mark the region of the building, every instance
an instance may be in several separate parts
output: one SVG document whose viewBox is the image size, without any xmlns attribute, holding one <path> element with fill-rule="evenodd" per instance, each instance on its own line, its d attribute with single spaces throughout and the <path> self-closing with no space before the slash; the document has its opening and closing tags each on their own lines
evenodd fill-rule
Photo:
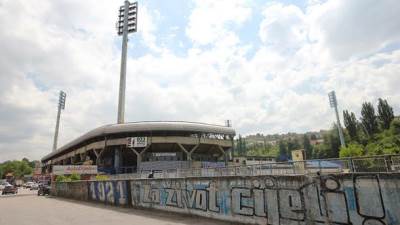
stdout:
<svg viewBox="0 0 400 225">
<path fill-rule="evenodd" d="M 314 139 L 316 140 L 311 139 L 310 142 L 311 145 L 316 146 L 314 145 L 319 145 L 324 143 L 324 139 Z"/>
<path fill-rule="evenodd" d="M 232 163 L 233 166 L 241 166 L 248 165 L 246 166 L 265 164 L 272 163 L 276 163 L 276 161 L 275 157 L 267 156 L 242 156 L 240 157 L 234 157 Z"/>
<path fill-rule="evenodd" d="M 106 125 L 90 131 L 42 158 L 42 164 L 43 172 L 51 172 L 51 165 L 97 165 L 99 171 L 109 174 L 122 173 L 131 173 L 146 170 L 164 170 L 181 168 L 189 168 L 193 165 L 203 165 L 195 162 L 226 162 L 230 159 L 233 148 L 233 139 L 235 135 L 235 130 L 230 127 L 200 123 L 176 121 L 160 121 L 156 122 L 140 122 Z"/>
</svg>

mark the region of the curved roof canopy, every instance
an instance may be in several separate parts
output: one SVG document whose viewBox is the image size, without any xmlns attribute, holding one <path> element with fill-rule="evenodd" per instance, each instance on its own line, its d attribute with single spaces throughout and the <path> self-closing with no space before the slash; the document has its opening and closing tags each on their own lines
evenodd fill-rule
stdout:
<svg viewBox="0 0 400 225">
<path fill-rule="evenodd" d="M 175 131 L 182 132 L 205 133 L 210 133 L 228 135 L 235 135 L 235 130 L 231 127 L 222 126 L 203 123 L 189 122 L 179 121 L 153 121 L 149 122 L 135 122 L 120 124 L 111 124 L 99 127 L 94 129 L 75 139 L 61 147 L 56 151 L 49 154 L 43 157 L 42 160 L 43 161 L 50 159 L 54 156 L 63 152 L 92 138 L 106 136 L 114 134 L 123 133 L 147 132 L 160 131 Z"/>
</svg>

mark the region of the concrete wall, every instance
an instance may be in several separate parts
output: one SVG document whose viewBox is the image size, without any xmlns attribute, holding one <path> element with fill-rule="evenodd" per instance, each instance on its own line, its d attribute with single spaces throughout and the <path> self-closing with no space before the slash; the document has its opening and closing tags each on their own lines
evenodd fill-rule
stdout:
<svg viewBox="0 0 400 225">
<path fill-rule="evenodd" d="M 236 222 L 259 224 L 283 225 L 290 224 L 358 224 L 362 225 L 383 224 L 393 225 L 400 224 L 400 175 L 380 175 L 368 174 L 360 175 L 344 174 L 318 177 L 300 176 L 264 176 L 242 177 L 216 177 L 161 179 L 144 179 L 85 183 L 87 187 L 81 187 L 88 191 L 88 199 L 115 205 L 120 205 L 162 210 L 195 215 Z"/>
<path fill-rule="evenodd" d="M 81 181 L 83 182 L 71 182 L 53 183 L 51 190 L 51 194 L 54 196 L 69 198 L 80 200 L 88 200 L 88 184 L 89 183 Z"/>
</svg>

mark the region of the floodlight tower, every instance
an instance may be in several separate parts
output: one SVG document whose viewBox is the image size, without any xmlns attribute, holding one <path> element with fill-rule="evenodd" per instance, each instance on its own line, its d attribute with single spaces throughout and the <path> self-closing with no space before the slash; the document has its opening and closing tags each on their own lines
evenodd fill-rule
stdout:
<svg viewBox="0 0 400 225">
<path fill-rule="evenodd" d="M 64 91 L 60 91 L 59 96 L 58 108 L 56 124 L 55 132 L 54 136 L 53 147 L 53 152 L 56 151 L 57 147 L 58 135 L 59 129 L 59 125 L 61 113 L 62 112 L 60 111 L 65 109 L 66 93 Z"/>
<path fill-rule="evenodd" d="M 338 110 L 337 105 L 337 101 L 335 91 L 332 91 L 328 93 L 329 100 L 331 108 L 334 108 L 335 110 L 337 122 L 337 126 L 340 140 L 342 148 L 343 147 L 345 147 L 345 142 L 341 125 Z"/>
<path fill-rule="evenodd" d="M 126 77 L 126 69 L 127 51 L 128 37 L 128 33 L 137 32 L 137 21 L 138 3 L 136 2 L 131 3 L 126 0 L 123 6 L 120 7 L 119 11 L 118 28 L 117 26 L 119 36 L 123 35 L 122 46 L 121 62 L 120 77 L 119 94 L 118 109 L 118 116 L 117 123 L 119 124 L 124 123 L 125 101 Z"/>
</svg>

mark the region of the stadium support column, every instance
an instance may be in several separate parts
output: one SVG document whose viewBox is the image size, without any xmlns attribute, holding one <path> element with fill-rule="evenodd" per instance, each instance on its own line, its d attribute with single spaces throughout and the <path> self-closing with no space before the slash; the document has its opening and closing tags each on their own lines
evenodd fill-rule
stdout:
<svg viewBox="0 0 400 225">
<path fill-rule="evenodd" d="M 229 161 L 232 160 L 233 160 L 235 149 L 234 137 L 235 136 L 231 135 L 228 137 L 230 138 L 232 147 L 231 147 L 229 151 L 229 155 L 228 158 L 229 156 Z"/>
<path fill-rule="evenodd" d="M 131 149 L 133 153 L 137 156 L 137 162 L 136 166 L 137 168 L 137 172 L 140 172 L 141 165 L 142 159 L 143 154 L 150 148 L 151 144 L 149 145 L 147 145 L 143 150 L 139 152 L 138 150 L 131 147 L 132 148 L 128 148 Z"/>
<path fill-rule="evenodd" d="M 120 147 L 115 149 L 114 152 L 114 168 L 117 174 L 120 172 L 121 171 L 119 171 L 122 159 L 122 146 Z"/>
<path fill-rule="evenodd" d="M 192 154 L 188 151 L 187 151 L 185 147 L 183 147 L 183 145 L 179 143 L 177 143 L 177 144 L 182 151 L 186 154 L 188 162 L 189 161 L 191 161 L 192 160 L 191 155 Z"/>
<path fill-rule="evenodd" d="M 188 161 L 192 161 L 192 154 L 199 146 L 199 144 L 196 144 L 193 148 L 189 149 L 189 150 L 185 148 L 182 144 L 178 143 L 177 144 L 184 153 L 186 154 L 187 158 Z"/>
<path fill-rule="evenodd" d="M 224 158 L 225 164 L 227 163 L 227 155 L 223 148 L 219 145 L 217 145 L 217 150 L 218 148 L 221 152 Z"/>
</svg>

